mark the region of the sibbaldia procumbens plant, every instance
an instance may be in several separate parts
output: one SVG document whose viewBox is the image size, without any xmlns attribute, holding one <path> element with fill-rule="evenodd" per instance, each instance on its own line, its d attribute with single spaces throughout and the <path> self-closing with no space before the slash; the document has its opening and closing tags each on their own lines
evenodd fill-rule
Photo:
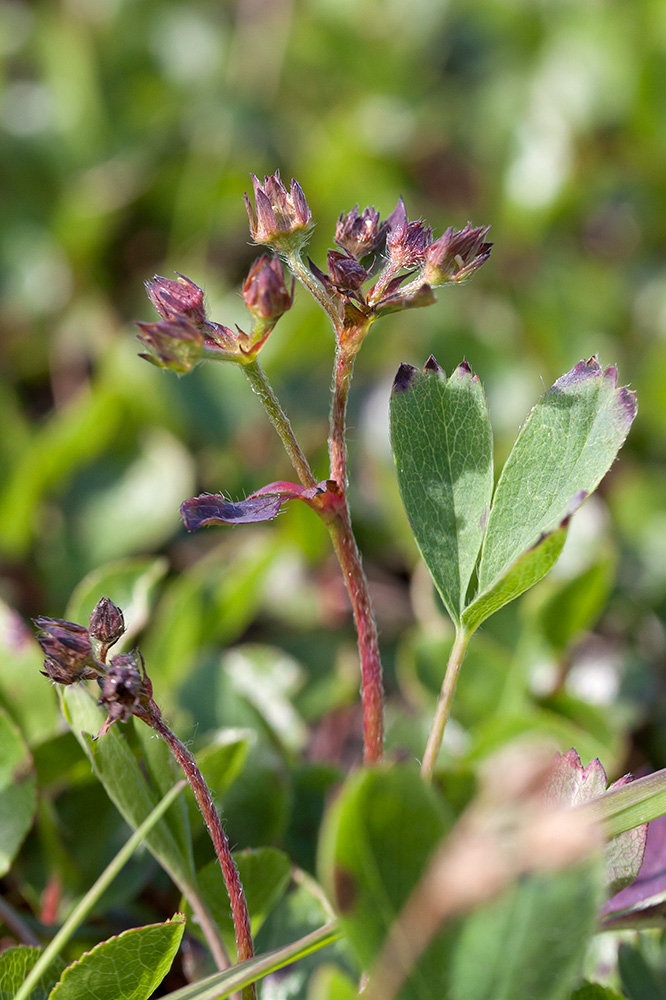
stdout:
<svg viewBox="0 0 666 1000">
<path fill-rule="evenodd" d="M 110 652 L 125 630 L 121 609 L 102 597 L 88 623 L 37 618 L 46 676 L 71 692 L 92 681 L 105 716 L 84 745 L 102 776 L 103 760 L 92 748 L 118 738 L 118 727 L 132 718 L 152 729 L 169 749 L 190 783 L 211 835 L 231 905 L 238 965 L 172 996 L 177 1000 L 223 997 L 240 988 L 249 1000 L 260 977 L 341 935 L 370 1000 L 440 1000 L 489 1000 L 494 996 L 570 1000 L 604 895 L 629 883 L 641 865 L 648 820 L 664 811 L 663 776 L 631 782 L 628 776 L 607 790 L 606 774 L 598 760 L 584 768 L 575 750 L 555 758 L 539 749 L 498 758 L 478 779 L 478 794 L 456 811 L 448 801 L 439 751 L 463 661 L 473 634 L 490 616 L 545 577 L 561 553 L 572 518 L 612 465 L 636 414 L 635 393 L 617 384 L 617 372 L 594 357 L 578 362 L 542 395 L 525 422 L 496 483 L 493 465 L 493 439 L 483 387 L 466 359 L 448 376 L 433 356 L 421 368 L 403 363 L 395 376 L 391 401 L 391 437 L 400 491 L 413 536 L 456 632 L 421 765 L 422 781 L 410 766 L 384 766 L 384 699 L 378 631 L 348 504 L 347 405 L 357 354 L 376 321 L 390 314 L 433 305 L 436 287 L 466 282 L 489 258 L 488 226 L 449 228 L 437 239 L 423 220 L 409 220 L 402 198 L 384 220 L 372 206 L 340 215 L 324 267 L 310 260 L 305 250 L 315 222 L 300 184 L 284 185 L 278 173 L 253 182 L 253 195 L 245 198 L 252 239 L 262 250 L 241 288 L 249 322 L 232 328 L 209 317 L 202 289 L 188 276 L 156 277 L 145 284 L 159 320 L 138 323 L 143 359 L 182 376 L 208 360 L 235 364 L 258 396 L 293 468 L 294 478 L 264 483 L 243 500 L 229 501 L 222 492 L 185 499 L 180 510 L 187 530 L 271 521 L 287 502 L 301 501 L 325 524 L 347 588 L 357 633 L 363 711 L 364 765 L 345 784 L 323 823 L 318 864 L 338 921 L 269 956 L 254 957 L 249 907 L 215 803 L 193 754 L 166 724 L 139 650 Z M 334 351 L 327 470 L 316 475 L 260 362 L 260 352 L 294 299 L 296 282 L 305 287 L 330 321 Z M 151 849 L 178 881 L 222 971 L 228 960 L 215 921 L 174 859 L 172 847 L 153 838 Z M 146 813 L 134 816 L 120 785 L 106 773 L 117 805 L 135 827 Z M 83 710 L 73 695 L 63 698 L 74 730 Z M 607 839 L 605 868 L 598 848 Z M 488 948 L 492 962 L 478 962 Z M 513 926 L 517 945 L 506 939 Z"/>
</svg>

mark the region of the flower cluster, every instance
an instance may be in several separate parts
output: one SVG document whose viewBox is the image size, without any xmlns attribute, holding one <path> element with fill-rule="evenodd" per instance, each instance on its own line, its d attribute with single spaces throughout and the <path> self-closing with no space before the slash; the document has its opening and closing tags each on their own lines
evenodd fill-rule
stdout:
<svg viewBox="0 0 666 1000">
<path fill-rule="evenodd" d="M 308 260 L 310 271 L 323 290 L 323 304 L 343 327 L 367 327 L 375 319 L 390 312 L 429 305 L 435 301 L 433 287 L 466 280 L 488 260 L 492 244 L 485 240 L 490 227 L 448 228 L 442 236 L 433 241 L 431 228 L 419 220 L 409 220 L 402 197 L 384 222 L 373 206 L 360 211 L 358 205 L 338 218 L 334 238 L 337 249 L 327 252 L 327 273 Z M 161 318 L 157 323 L 138 322 L 140 340 L 146 351 L 140 356 L 159 367 L 185 374 L 203 359 L 231 361 L 242 364 L 253 362 L 280 317 L 293 305 L 294 278 L 288 289 L 279 258 L 264 253 L 252 266 L 243 287 L 243 298 L 253 318 L 250 333 L 213 322 L 207 316 L 202 289 L 180 273 L 175 280 L 157 276 L 146 283 L 148 295 Z M 299 273 L 300 254 L 313 229 L 312 215 L 301 186 L 293 178 L 288 190 L 277 172 L 260 182 L 253 174 L 254 207 L 246 193 L 244 197 L 254 243 L 268 245 Z M 365 292 L 363 286 L 373 275 L 375 283 Z M 378 270 L 376 261 L 375 254 L 381 255 Z"/>
<path fill-rule="evenodd" d="M 159 711 L 152 698 L 152 685 L 146 673 L 143 659 L 138 650 L 108 658 L 108 652 L 126 631 L 122 612 L 108 597 L 102 597 L 94 609 L 87 627 L 65 620 L 41 617 L 34 620 L 39 630 L 37 640 L 45 655 L 43 674 L 58 684 L 69 685 L 85 680 L 96 680 L 101 690 L 99 705 L 107 711 L 107 718 L 97 735 L 103 735 L 115 721 L 127 721 L 133 714 L 144 719 L 158 717 Z"/>
<path fill-rule="evenodd" d="M 230 361 L 243 364 L 253 361 L 280 317 L 291 307 L 293 299 L 293 280 L 290 292 L 287 288 L 279 259 L 264 254 L 253 265 L 243 286 L 243 297 L 252 317 L 252 328 L 248 334 L 238 327 L 234 330 L 209 320 L 205 308 L 203 290 L 187 277 L 178 274 L 177 280 L 156 276 L 145 284 L 150 299 L 162 320 L 151 323 L 139 322 L 138 338 L 147 351 L 140 356 L 157 366 L 183 373 L 190 371 L 199 360 L 208 359 Z"/>
</svg>

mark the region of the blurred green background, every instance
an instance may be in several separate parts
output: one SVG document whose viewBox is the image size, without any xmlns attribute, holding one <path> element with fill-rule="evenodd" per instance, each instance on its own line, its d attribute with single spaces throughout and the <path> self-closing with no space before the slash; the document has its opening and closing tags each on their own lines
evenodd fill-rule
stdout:
<svg viewBox="0 0 666 1000">
<path fill-rule="evenodd" d="M 493 256 L 470 284 L 440 291 L 436 307 L 391 317 L 375 327 L 360 356 L 349 412 L 353 511 L 378 613 L 389 687 L 390 747 L 420 754 L 451 635 L 416 554 L 397 495 L 387 432 L 387 394 L 400 361 L 421 365 L 432 351 L 448 372 L 465 356 L 487 388 L 500 465 L 530 407 L 544 388 L 582 358 L 596 353 L 639 393 L 639 415 L 623 453 L 599 493 L 579 514 L 561 565 L 536 591 L 502 612 L 478 635 L 466 666 L 447 746 L 456 759 L 477 759 L 517 732 L 543 731 L 616 768 L 666 765 L 664 655 L 666 576 L 666 114 L 666 6 L 662 0 L 189 0 L 1 0 L 0 21 L 3 76 L 0 118 L 2 329 L 0 344 L 0 597 L 22 615 L 64 615 L 72 589 L 92 570 L 91 592 L 115 595 L 105 566 L 120 559 L 146 557 L 151 583 L 152 614 L 141 643 L 159 695 L 177 722 L 197 721 L 204 732 L 236 719 L 226 694 L 231 676 L 269 677 L 299 716 L 283 728 L 289 747 L 343 759 L 347 737 L 357 754 L 357 666 L 344 592 L 323 531 L 308 510 L 288 510 L 274 524 L 185 535 L 178 517 L 179 501 L 204 490 L 238 497 L 291 473 L 272 430 L 237 369 L 205 365 L 181 379 L 138 360 L 132 320 L 153 318 L 141 283 L 155 273 L 183 272 L 205 288 L 212 318 L 227 325 L 246 321 L 239 287 L 253 259 L 242 198 L 251 171 L 298 178 L 318 222 L 309 252 L 322 265 L 340 212 L 371 203 L 387 216 L 401 193 L 411 218 L 424 217 L 439 235 L 449 225 L 492 224 Z M 332 339 L 327 323 L 300 287 L 295 305 L 271 337 L 262 359 L 318 474 L 326 476 L 325 447 Z M 231 645 L 241 662 L 219 681 L 220 650 Z"/>
</svg>

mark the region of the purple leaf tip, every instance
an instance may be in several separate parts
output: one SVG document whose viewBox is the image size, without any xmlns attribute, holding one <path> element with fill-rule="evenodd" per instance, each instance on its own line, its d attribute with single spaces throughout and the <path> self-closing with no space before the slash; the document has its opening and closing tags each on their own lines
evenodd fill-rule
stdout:
<svg viewBox="0 0 666 1000">
<path fill-rule="evenodd" d="M 408 364 L 402 363 L 399 368 L 394 380 L 393 387 L 393 392 L 403 392 L 408 389 L 416 373 L 416 368 Z"/>
<path fill-rule="evenodd" d="M 424 367 L 424 372 L 439 373 L 443 373 L 444 370 L 439 364 L 433 355 L 431 354 L 428 359 Z"/>
</svg>

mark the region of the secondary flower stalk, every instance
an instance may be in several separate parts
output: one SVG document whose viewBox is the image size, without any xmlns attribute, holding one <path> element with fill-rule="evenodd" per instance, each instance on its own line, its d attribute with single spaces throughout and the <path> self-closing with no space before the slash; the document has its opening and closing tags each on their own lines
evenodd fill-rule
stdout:
<svg viewBox="0 0 666 1000">
<path fill-rule="evenodd" d="M 108 651 L 125 631 L 122 611 L 107 598 L 102 598 L 93 610 L 88 627 L 75 623 L 42 617 L 34 620 L 39 629 L 38 641 L 46 656 L 44 673 L 57 683 L 68 685 L 82 680 L 96 679 L 101 690 L 99 705 L 107 711 L 107 717 L 96 738 L 102 737 L 115 723 L 128 721 L 133 715 L 152 728 L 166 743 L 188 780 L 209 832 L 222 872 L 230 901 L 239 962 L 253 957 L 253 946 L 248 909 L 239 875 L 211 793 L 191 753 L 166 724 L 153 697 L 153 688 L 142 657 L 138 651 L 118 654 L 107 660 Z M 243 1000 L 255 1000 L 255 987 L 249 986 L 243 992 Z"/>
</svg>

